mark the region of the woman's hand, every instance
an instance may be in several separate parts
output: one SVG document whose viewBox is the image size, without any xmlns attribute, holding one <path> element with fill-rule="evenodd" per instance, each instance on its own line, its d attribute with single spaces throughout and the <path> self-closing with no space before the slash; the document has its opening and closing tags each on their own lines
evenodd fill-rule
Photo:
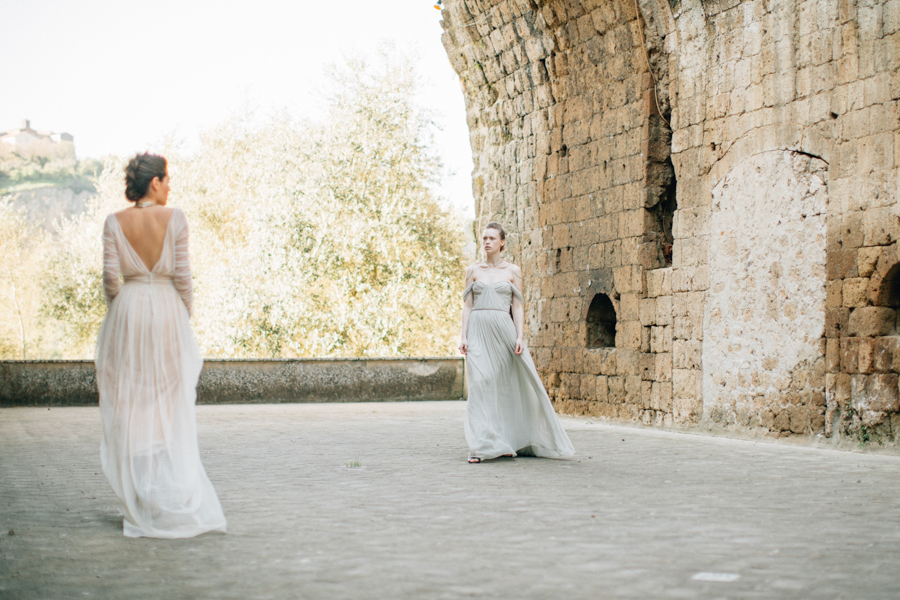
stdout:
<svg viewBox="0 0 900 600">
<path fill-rule="evenodd" d="M 468 348 L 467 339 L 462 337 L 459 346 L 459 350 L 461 354 L 465 356 L 467 353 Z"/>
<path fill-rule="evenodd" d="M 516 343 L 515 350 L 515 354 L 520 355 L 524 351 L 524 347 L 525 347 L 523 338 L 519 337 L 521 338 L 517 338 Z"/>
</svg>

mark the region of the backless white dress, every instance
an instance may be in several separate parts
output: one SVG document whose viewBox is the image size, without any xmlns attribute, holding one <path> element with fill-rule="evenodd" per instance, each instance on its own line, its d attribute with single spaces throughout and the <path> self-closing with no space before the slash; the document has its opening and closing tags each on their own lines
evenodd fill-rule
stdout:
<svg viewBox="0 0 900 600">
<path fill-rule="evenodd" d="M 188 254 L 188 223 L 182 211 L 174 208 L 167 227 L 162 256 L 150 271 L 128 242 L 114 214 L 107 217 L 103 232 L 104 261 L 103 282 L 108 309 L 99 331 L 95 364 L 103 431 L 100 454 L 103 470 L 121 503 L 124 514 L 124 534 L 129 537 L 188 538 L 213 530 L 225 531 L 226 523 L 220 502 L 200 460 L 195 419 L 196 389 L 203 361 L 189 322 L 193 290 Z"/>
</svg>

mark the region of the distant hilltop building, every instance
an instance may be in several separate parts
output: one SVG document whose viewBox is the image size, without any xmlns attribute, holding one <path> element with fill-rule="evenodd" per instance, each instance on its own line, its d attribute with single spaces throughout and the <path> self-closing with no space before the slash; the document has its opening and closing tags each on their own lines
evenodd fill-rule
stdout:
<svg viewBox="0 0 900 600">
<path fill-rule="evenodd" d="M 69 155 L 74 157 L 74 137 L 68 133 L 56 133 L 49 131 L 37 131 L 30 126 L 30 120 L 24 119 L 20 127 L 0 133 L 0 148 L 18 153 L 37 154 Z"/>
</svg>

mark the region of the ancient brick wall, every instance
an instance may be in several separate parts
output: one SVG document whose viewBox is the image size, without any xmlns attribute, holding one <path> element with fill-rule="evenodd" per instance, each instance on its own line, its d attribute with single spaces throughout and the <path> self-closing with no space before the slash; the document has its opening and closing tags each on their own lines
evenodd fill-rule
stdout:
<svg viewBox="0 0 900 600">
<path fill-rule="evenodd" d="M 898 177 L 900 160 L 900 0 L 446 0 L 444 44 L 464 90 L 475 163 L 473 185 L 479 222 L 497 219 L 508 225 L 510 255 L 524 270 L 529 345 L 558 411 L 662 424 L 701 422 L 780 435 L 822 434 L 893 440 L 900 430 L 897 374 L 900 370 L 896 316 L 900 300 Z"/>
</svg>

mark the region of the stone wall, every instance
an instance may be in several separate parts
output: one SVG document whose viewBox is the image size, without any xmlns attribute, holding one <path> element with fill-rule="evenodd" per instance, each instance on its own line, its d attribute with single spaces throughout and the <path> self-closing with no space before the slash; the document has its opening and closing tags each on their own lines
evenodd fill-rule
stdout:
<svg viewBox="0 0 900 600">
<path fill-rule="evenodd" d="M 445 0 L 443 45 L 463 85 L 475 165 L 473 183 L 478 221 L 500 220 L 508 227 L 510 256 L 524 271 L 529 345 L 559 411 L 660 424 L 706 424 L 775 435 L 812 434 L 892 441 L 900 434 L 896 313 L 900 298 L 898 270 L 900 131 L 900 0 Z"/>
<path fill-rule="evenodd" d="M 465 398 L 464 362 L 461 358 L 300 359 L 245 360 L 205 359 L 197 390 L 199 404 L 252 403 L 454 400 Z M 93 361 L 0 361 L 0 407 L 21 406 L 64 406 L 97 405 L 98 397 Z"/>
</svg>

